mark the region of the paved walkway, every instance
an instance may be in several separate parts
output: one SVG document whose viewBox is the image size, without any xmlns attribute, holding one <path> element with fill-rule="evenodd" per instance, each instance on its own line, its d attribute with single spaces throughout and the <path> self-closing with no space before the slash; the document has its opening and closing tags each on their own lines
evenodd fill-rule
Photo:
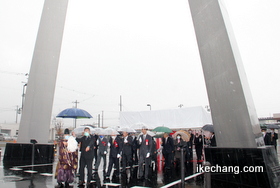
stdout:
<svg viewBox="0 0 280 188">
<path fill-rule="evenodd" d="M 55 169 L 57 162 L 57 158 L 55 158 L 55 162 L 50 166 L 45 166 L 41 168 L 34 167 L 34 171 L 38 171 L 33 174 L 30 167 L 22 168 L 22 170 L 17 168 L 13 169 L 6 169 L 2 166 L 2 162 L 5 148 L 3 143 L 0 143 L 0 148 L 2 149 L 0 165 L 0 187 L 11 188 L 23 188 L 27 187 L 34 188 L 32 187 L 43 188 L 56 187 L 57 185 L 56 179 L 54 179 L 53 173 Z M 146 181 L 141 179 L 141 181 L 137 180 L 136 175 L 138 168 L 136 164 L 133 169 L 132 174 L 127 170 L 127 175 L 121 175 L 117 177 L 112 174 L 111 178 L 106 180 L 103 176 L 103 170 L 99 169 L 98 173 L 94 175 L 93 181 L 89 187 L 145 187 L 152 187 L 156 188 L 164 185 L 173 181 L 180 179 L 180 170 L 173 169 L 165 172 L 158 172 L 155 168 L 150 179 Z M 196 182 L 193 180 L 186 183 L 186 187 L 191 188 L 198 188 L 202 185 L 196 185 Z M 76 177 L 74 183 L 70 186 L 74 188 L 78 187 L 78 177 Z M 100 168 L 104 165 L 100 164 Z M 191 165 L 195 165 L 192 162 Z"/>
<path fill-rule="evenodd" d="M 57 183 L 54 177 L 53 173 L 55 170 L 57 159 L 55 161 L 51 166 L 44 166 L 43 168 L 37 169 L 37 167 L 33 170 L 38 170 L 38 172 L 34 174 L 31 173 L 30 168 L 23 168 L 23 170 L 19 170 L 15 169 L 14 170 L 8 169 L 3 168 L 2 163 L 5 147 L 5 143 L 0 142 L 1 153 L 0 166 L 0 187 L 7 188 L 23 188 L 27 187 L 31 188 L 35 187 L 40 188 L 51 188 L 56 187 Z M 137 170 L 137 166 L 133 168 L 134 174 L 127 173 L 127 176 L 122 176 L 116 177 L 112 176 L 110 180 L 104 180 L 102 170 L 99 170 L 95 176 L 90 187 L 121 187 L 125 188 L 130 187 L 160 187 L 164 185 L 174 181 L 180 179 L 180 175 L 179 170 L 174 169 L 164 172 L 153 171 L 150 181 L 141 181 L 137 180 L 135 175 Z M 190 188 L 198 188 L 203 187 L 202 181 L 196 181 L 192 180 L 187 182 L 185 187 Z M 79 187 L 77 186 L 78 178 L 75 178 L 75 182 L 70 186 L 74 188 Z M 190 170 L 192 165 L 193 167 L 192 171 L 196 170 L 195 169 L 196 163 L 190 163 Z M 280 152 L 278 152 L 278 158 L 280 162 Z M 278 142 L 278 151 L 280 151 L 280 147 Z M 101 163 L 100 168 L 103 166 Z M 200 178 L 195 179 L 199 180 Z M 191 174 L 192 172 L 188 173 Z"/>
</svg>

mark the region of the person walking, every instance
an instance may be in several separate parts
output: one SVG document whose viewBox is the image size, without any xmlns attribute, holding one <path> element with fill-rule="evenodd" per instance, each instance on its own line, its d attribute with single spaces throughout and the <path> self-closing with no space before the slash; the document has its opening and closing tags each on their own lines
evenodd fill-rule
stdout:
<svg viewBox="0 0 280 188">
<path fill-rule="evenodd" d="M 268 133 L 266 129 L 262 129 L 262 133 L 265 145 L 272 145 L 272 141 L 271 134 L 269 132 Z"/>
<path fill-rule="evenodd" d="M 94 154 L 94 147 L 95 137 L 90 134 L 90 130 L 87 126 L 84 130 L 83 137 L 79 138 L 76 138 L 76 140 L 79 144 L 80 142 L 80 150 L 81 152 L 79 164 L 80 165 L 79 170 L 79 175 L 80 173 L 79 180 L 79 186 L 83 186 L 84 182 L 85 173 L 84 172 L 85 166 L 87 169 L 87 185 L 89 185 L 92 178 L 92 166 Z M 75 133 L 73 133 L 73 136 L 75 136 Z"/>
<path fill-rule="evenodd" d="M 216 147 L 217 146 L 215 134 L 214 132 L 211 132 L 210 143 L 211 148 L 212 147 Z"/>
<path fill-rule="evenodd" d="M 188 145 L 189 145 L 187 149 L 186 158 L 187 161 L 191 161 L 193 158 L 193 146 L 194 142 L 193 144 L 194 140 L 194 136 L 193 131 L 194 130 L 190 129 L 188 131 L 190 135 L 190 139 Z"/>
<path fill-rule="evenodd" d="M 180 172 L 179 168 L 181 165 L 181 148 L 183 148 L 187 146 L 187 142 L 185 142 L 182 138 L 181 134 L 177 134 L 176 139 L 174 141 L 175 152 L 174 153 L 175 155 L 174 156 L 176 167 L 175 165 L 176 172 Z M 185 148 L 182 155 L 185 156 L 186 152 Z"/>
<path fill-rule="evenodd" d="M 130 135 L 129 136 L 127 132 L 123 131 L 123 138 L 122 143 L 123 143 L 121 155 L 122 157 L 121 156 L 122 167 L 122 171 L 121 171 L 123 174 L 126 173 L 126 167 L 129 166 L 131 171 L 132 169 L 132 151 L 133 139 Z"/>
<path fill-rule="evenodd" d="M 97 173 L 101 160 L 102 158 L 103 160 L 103 173 L 105 176 L 106 166 L 106 158 L 108 151 L 107 152 L 108 146 L 108 141 L 106 137 L 103 136 L 105 135 L 99 135 L 97 142 L 97 148 L 98 146 L 97 155 L 97 160 L 95 164 L 95 169 L 94 169 L 96 173 Z"/>
<path fill-rule="evenodd" d="M 94 152 L 93 150 L 94 156 L 93 160 L 94 162 L 94 167 L 96 164 L 98 156 L 97 152 L 98 148 L 97 143 L 99 136 L 96 134 L 92 135 L 94 136 L 94 150 L 93 148 Z"/>
<path fill-rule="evenodd" d="M 138 153 L 139 147 L 137 137 L 135 134 L 136 133 L 131 133 L 132 139 L 132 157 L 133 163 L 134 165 L 138 165 Z"/>
<path fill-rule="evenodd" d="M 174 146 L 174 140 L 170 137 L 168 133 L 164 133 L 162 140 L 162 153 L 165 159 L 165 169 L 171 169 L 171 164 L 173 163 L 174 155 L 173 157 L 175 147 Z"/>
<path fill-rule="evenodd" d="M 139 150 L 139 164 L 137 178 L 139 179 L 143 179 L 144 177 L 147 181 L 149 178 L 149 167 L 151 159 L 152 145 L 152 137 L 148 134 L 147 133 L 148 128 L 145 126 L 142 127 L 142 132 L 143 134 L 139 136 L 138 143 L 140 147 Z M 144 168 L 144 164 L 145 162 L 145 166 Z"/>
<path fill-rule="evenodd" d="M 278 134 L 274 131 L 276 130 L 272 128 L 271 131 L 271 141 L 272 145 L 276 148 L 275 149 L 277 153 L 277 144 Z"/>
<path fill-rule="evenodd" d="M 121 156 L 122 144 L 121 138 L 119 136 L 113 135 L 112 135 L 109 140 L 110 149 L 109 158 L 109 162 L 106 175 L 106 179 L 109 179 L 114 164 L 115 170 L 116 168 L 115 175 L 118 176 L 119 174 L 119 160 Z"/>
<path fill-rule="evenodd" d="M 202 156 L 203 142 L 203 141 L 201 133 L 200 136 L 197 132 L 194 138 L 194 143 L 197 157 L 197 161 L 200 161 Z"/>
</svg>

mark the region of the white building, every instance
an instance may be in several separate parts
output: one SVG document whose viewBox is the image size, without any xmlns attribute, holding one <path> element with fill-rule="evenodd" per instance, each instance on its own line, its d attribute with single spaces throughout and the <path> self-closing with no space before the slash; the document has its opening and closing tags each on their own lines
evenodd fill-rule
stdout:
<svg viewBox="0 0 280 188">
<path fill-rule="evenodd" d="M 17 137 L 19 128 L 19 123 L 0 123 L 0 132 L 2 133 L 6 133 L 10 136 L 13 137 Z M 50 125 L 49 134 L 48 132 L 49 136 L 49 141 L 51 141 L 55 140 L 55 135 L 56 133 L 54 125 Z"/>
</svg>

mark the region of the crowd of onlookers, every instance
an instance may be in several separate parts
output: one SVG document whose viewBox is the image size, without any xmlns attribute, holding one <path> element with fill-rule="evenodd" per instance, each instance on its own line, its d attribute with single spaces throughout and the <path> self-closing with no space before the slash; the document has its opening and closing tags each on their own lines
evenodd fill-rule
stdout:
<svg viewBox="0 0 280 188">
<path fill-rule="evenodd" d="M 274 146 L 276 151 L 277 151 L 277 143 L 278 135 L 275 131 L 275 129 L 271 128 L 273 129 L 262 129 L 262 133 L 264 140 L 264 144 L 267 145 L 272 145 Z"/>
<path fill-rule="evenodd" d="M 187 163 L 194 162 L 200 163 L 204 160 L 203 153 L 203 148 L 206 147 L 216 146 L 216 141 L 214 132 L 208 132 L 205 134 L 200 130 L 191 130 L 185 131 L 188 135 L 188 139 L 179 133 L 175 135 L 177 137 L 172 136 L 173 133 L 164 133 L 161 138 L 152 137 L 148 132 L 148 128 L 143 126 L 140 134 L 126 132 L 122 131 L 117 134 L 106 135 L 98 134 L 92 135 L 89 128 L 85 127 L 82 137 L 76 137 L 75 133 L 66 129 L 64 133 L 64 137 L 59 143 L 59 151 L 58 162 L 56 172 L 56 177 L 60 187 L 67 186 L 74 181 L 74 175 L 79 176 L 79 187 L 85 184 L 90 184 L 93 176 L 98 173 L 98 169 L 102 170 L 103 175 L 105 180 L 110 180 L 111 175 L 118 176 L 121 174 L 129 174 L 139 180 L 149 180 L 151 176 L 151 166 L 156 171 L 158 159 L 158 154 L 162 154 L 163 158 L 163 168 L 165 172 L 171 169 L 178 169 L 182 167 L 181 162 Z M 267 131 L 262 130 L 264 138 L 265 144 L 277 146 L 278 134 L 272 129 Z M 87 177 L 85 177 L 85 167 L 87 170 Z M 80 155 L 77 154 L 79 149 Z M 102 164 L 101 169 L 99 165 Z M 193 152 L 195 150 L 195 156 Z"/>
</svg>

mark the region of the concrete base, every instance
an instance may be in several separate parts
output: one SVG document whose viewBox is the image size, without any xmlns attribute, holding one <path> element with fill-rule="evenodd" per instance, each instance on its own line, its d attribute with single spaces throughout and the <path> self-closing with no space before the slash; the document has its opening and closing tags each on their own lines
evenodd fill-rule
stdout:
<svg viewBox="0 0 280 188">
<path fill-rule="evenodd" d="M 245 148 L 222 148 L 215 147 L 211 148 L 205 148 L 205 153 L 206 161 L 210 162 L 212 166 L 219 166 L 223 168 L 225 166 L 228 168 L 232 166 L 234 171 L 230 172 L 219 172 L 211 173 L 211 187 L 225 187 L 229 188 L 234 187 L 234 188 L 239 187 L 255 187 L 269 187 L 273 188 L 279 187 L 280 183 L 279 179 L 280 175 L 278 168 L 279 164 L 276 152 L 274 147 Z M 255 172 L 244 172 L 244 170 L 249 170 Z M 256 171 L 263 169 L 263 172 L 258 172 Z"/>
<path fill-rule="evenodd" d="M 32 163 L 32 148 L 33 144 L 21 143 L 7 143 L 6 145 L 5 152 L 3 160 L 3 166 L 6 167 L 29 165 L 33 164 Z M 54 145 L 52 144 L 35 144 L 34 160 L 34 164 L 46 164 L 53 163 L 54 159 Z"/>
</svg>

